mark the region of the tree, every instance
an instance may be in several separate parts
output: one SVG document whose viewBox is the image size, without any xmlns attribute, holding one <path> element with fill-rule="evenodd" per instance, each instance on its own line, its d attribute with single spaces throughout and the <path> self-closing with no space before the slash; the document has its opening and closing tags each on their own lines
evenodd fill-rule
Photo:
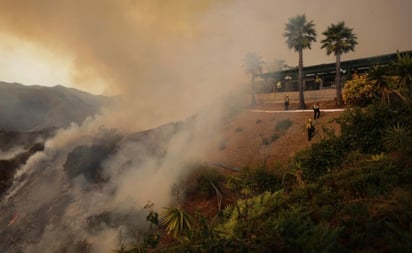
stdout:
<svg viewBox="0 0 412 253">
<path fill-rule="evenodd" d="M 337 25 L 333 24 L 327 28 L 327 30 L 322 33 L 326 38 L 320 42 L 322 43 L 321 49 L 326 48 L 327 56 L 333 53 L 336 57 L 336 75 L 335 79 L 337 100 L 337 104 L 340 105 L 342 104 L 342 96 L 341 92 L 342 88 L 341 81 L 341 55 L 350 51 L 354 51 L 354 49 L 357 44 L 357 36 L 353 33 L 353 29 L 346 27 L 344 21 L 337 24 Z"/>
<path fill-rule="evenodd" d="M 266 65 L 266 71 L 270 72 L 274 72 L 283 70 L 288 68 L 289 67 L 286 63 L 284 59 L 274 59 L 272 63 Z"/>
<path fill-rule="evenodd" d="M 313 21 L 308 22 L 306 19 L 306 15 L 298 15 L 298 16 L 290 18 L 285 28 L 285 33 L 282 35 L 287 38 L 287 42 L 289 49 L 294 49 L 299 55 L 298 74 L 299 96 L 299 109 L 303 109 L 306 107 L 304 99 L 303 73 L 303 50 L 307 48 L 311 49 L 311 44 L 316 41 L 316 36 L 317 34 L 315 30 Z"/>
<path fill-rule="evenodd" d="M 262 73 L 262 66 L 264 62 L 259 55 L 255 52 L 248 52 L 245 57 L 243 61 L 244 61 L 243 66 L 245 68 L 245 72 L 249 75 L 251 79 L 252 93 L 252 99 L 251 104 L 252 106 L 256 105 L 255 90 L 255 79 L 258 75 Z"/>
</svg>

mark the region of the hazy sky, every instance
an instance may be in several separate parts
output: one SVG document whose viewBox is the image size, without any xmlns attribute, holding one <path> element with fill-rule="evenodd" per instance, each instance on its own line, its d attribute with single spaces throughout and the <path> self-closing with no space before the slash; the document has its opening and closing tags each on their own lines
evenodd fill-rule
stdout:
<svg viewBox="0 0 412 253">
<path fill-rule="evenodd" d="M 411 0 L 249 0 L 126 0 L 119 1 L 107 0 L 27 0 L 23 1 L 0 0 L 0 80 L 28 84 L 54 85 L 59 84 L 78 88 L 95 93 L 113 94 L 124 93 L 144 94 L 147 98 L 161 90 L 170 95 L 176 91 L 185 99 L 195 92 L 214 93 L 217 86 L 222 93 L 247 78 L 242 68 L 242 60 L 247 51 L 256 51 L 268 64 L 283 58 L 288 65 L 297 66 L 297 54 L 288 48 L 282 35 L 288 18 L 305 13 L 308 20 L 313 20 L 318 34 L 318 42 L 309 50 L 304 51 L 304 65 L 311 65 L 334 61 L 334 56 L 327 56 L 320 48 L 321 33 L 331 24 L 343 21 L 357 34 L 359 44 L 354 52 L 343 56 L 343 60 L 377 55 L 412 49 L 412 35 L 410 31 L 412 4 Z"/>
<path fill-rule="evenodd" d="M 319 41 L 323 39 L 321 34 L 330 24 L 343 21 L 357 33 L 359 43 L 355 52 L 343 56 L 342 60 L 392 53 L 398 50 L 412 50 L 411 16 L 412 0 L 196 0 L 0 0 L 0 80 L 27 84 L 54 85 L 59 84 L 96 93 L 113 94 L 124 94 L 121 106 L 106 110 L 101 116 L 87 120 L 80 126 L 74 125 L 58 132 L 54 138 L 46 143 L 45 151 L 36 153 L 19 171 L 23 180 L 11 192 L 18 214 L 17 223 L 26 214 L 37 214 L 40 206 L 54 200 L 62 191 L 69 196 L 70 205 L 60 219 L 53 216 L 40 238 L 31 241 L 31 234 L 26 237 L 26 247 L 35 247 L 30 252 L 45 252 L 51 245 L 69 240 L 88 238 L 88 242 L 98 242 L 94 252 L 101 252 L 115 248 L 118 243 L 119 230 L 108 227 L 97 234 L 84 227 L 88 218 L 107 210 L 125 210 L 133 205 L 136 209 L 150 201 L 163 208 L 174 198 L 169 190 L 185 172 L 184 161 L 206 161 L 208 145 L 216 148 L 222 139 L 219 132 L 224 114 L 219 107 L 204 107 L 240 86 L 249 87 L 249 80 L 242 67 L 242 60 L 249 51 L 255 51 L 268 63 L 284 59 L 288 65 L 297 66 L 298 56 L 294 51 L 289 50 L 282 35 L 289 18 L 301 14 L 314 21 Z M 69 185 L 63 166 L 74 146 L 90 144 L 107 133 L 103 129 L 123 128 L 134 132 L 181 119 L 204 109 L 173 137 L 165 148 L 165 154 L 160 157 L 149 155 L 142 160 L 148 147 L 132 141 L 119 144 L 119 150 L 104 161 L 103 167 L 110 177 L 110 182 L 97 191 L 85 190 L 81 177 L 70 190 L 63 186 Z M 306 66 L 334 61 L 334 56 L 327 56 L 318 43 L 303 53 Z M 23 194 L 14 198 L 20 189 L 31 191 L 27 196 Z M 40 175 L 40 179 L 31 180 L 31 175 Z M 56 175 L 45 180 L 43 175 Z M 55 220 L 61 220 L 61 224 L 53 224 Z"/>
</svg>

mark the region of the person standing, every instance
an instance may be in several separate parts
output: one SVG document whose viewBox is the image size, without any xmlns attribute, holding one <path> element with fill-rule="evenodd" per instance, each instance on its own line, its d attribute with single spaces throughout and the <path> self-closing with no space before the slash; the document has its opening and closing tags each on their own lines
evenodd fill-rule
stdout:
<svg viewBox="0 0 412 253">
<path fill-rule="evenodd" d="M 319 118 L 320 116 L 320 109 L 319 102 L 318 102 L 313 105 L 314 117 L 315 120 Z"/>
<path fill-rule="evenodd" d="M 312 141 L 311 140 L 313 136 L 314 131 L 314 127 L 311 119 L 309 118 L 308 122 L 306 124 L 307 133 L 308 141 Z"/>
<path fill-rule="evenodd" d="M 287 96 L 285 96 L 284 102 L 284 106 L 285 110 L 288 110 L 289 104 L 289 97 Z"/>
</svg>

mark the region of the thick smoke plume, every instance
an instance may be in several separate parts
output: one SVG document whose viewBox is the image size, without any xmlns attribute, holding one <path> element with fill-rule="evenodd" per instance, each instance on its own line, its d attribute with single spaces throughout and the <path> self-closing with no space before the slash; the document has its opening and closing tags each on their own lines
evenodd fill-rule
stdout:
<svg viewBox="0 0 412 253">
<path fill-rule="evenodd" d="M 79 1 L 63 0 L 15 1 L 1 0 L 0 5 L 0 31 L 37 45 L 52 52 L 63 59 L 71 59 L 66 66 L 72 70 L 72 81 L 69 85 L 85 90 L 102 91 L 106 94 L 122 94 L 122 112 L 127 111 L 126 116 L 118 112 L 110 117 L 119 117 L 120 122 L 130 121 L 129 112 L 136 113 L 149 110 L 154 117 L 136 115 L 140 125 L 149 126 L 191 114 L 212 99 L 230 91 L 246 78 L 241 66 L 243 57 L 249 51 L 257 51 L 269 65 L 275 60 L 285 60 L 289 66 L 297 66 L 297 56 L 295 52 L 288 50 L 283 36 L 284 26 L 290 17 L 305 13 L 309 20 L 313 20 L 321 40 L 321 34 L 330 24 L 345 21 L 346 25 L 353 28 L 359 39 L 359 44 L 355 52 L 343 57 L 356 58 L 410 49 L 411 34 L 407 33 L 410 16 L 411 2 L 407 0 L 387 1 L 335 1 L 319 0 L 311 2 L 301 0 L 287 1 L 243 1 L 227 0 L 223 1 L 209 0 L 193 1 L 189 0 L 167 1 L 152 0 L 126 1 L 96 0 Z M 317 42 L 310 50 L 305 51 L 304 64 L 309 65 L 335 61 L 332 55 L 328 57 Z"/>
<path fill-rule="evenodd" d="M 67 65 L 72 69 L 72 81 L 69 85 L 85 90 L 99 90 L 108 95 L 119 95 L 114 107 L 105 109 L 104 113 L 79 125 L 75 125 L 58 131 L 55 137 L 47 141 L 44 150 L 33 155 L 17 173 L 14 184 L 1 204 L 5 214 L 0 221 L 3 240 L 13 241 L 12 236 L 24 235 L 19 246 L 23 252 L 58 252 L 72 241 L 84 240 L 93 245 L 93 252 L 105 252 L 119 246 L 119 231 L 128 231 L 124 226 L 144 227 L 143 207 L 149 200 L 159 208 L 173 204 L 172 188 L 187 172 L 186 162 L 205 160 L 206 150 L 217 143 L 223 113 L 219 104 L 230 94 L 245 86 L 246 76 L 242 69 L 242 60 L 248 51 L 256 51 L 267 63 L 284 58 L 291 67 L 297 65 L 297 55 L 288 50 L 282 35 L 287 18 L 304 13 L 314 22 L 320 34 L 329 25 L 343 20 L 360 38 L 357 58 L 408 49 L 411 33 L 405 33 L 408 29 L 411 5 L 409 0 L 387 1 L 306 1 L 302 0 L 288 1 L 181 0 L 177 1 L 149 0 L 128 1 L 94 0 L 81 1 L 65 0 L 58 1 L 50 0 L 26 1 L 0 0 L 0 31 L 53 52 L 70 61 Z M 75 150 L 79 155 L 91 150 L 105 155 L 95 158 L 101 165 L 101 184 L 89 183 L 90 176 L 65 169 L 85 166 L 83 161 L 68 163 Z M 141 141 L 142 135 L 127 138 L 123 136 L 160 126 L 163 137 L 152 137 L 163 145 L 151 151 L 149 143 Z M 312 51 L 305 52 L 304 60 L 307 65 L 334 61 L 315 44 Z M 100 218 L 105 212 L 118 214 L 125 222 Z M 395 38 L 397 43 L 388 49 L 389 38 Z M 376 41 L 376 33 L 389 35 Z M 181 120 L 186 118 L 188 123 L 169 123 Z M 78 252 L 78 248 L 70 248 L 65 252 Z M 398 25 L 390 25 L 395 19 Z M 122 239 L 131 236 L 124 233 Z"/>
<path fill-rule="evenodd" d="M 10 223 L 0 230 L 0 234 L 5 235 L 5 242 L 17 241 L 19 244 L 12 246 L 25 252 L 57 252 L 65 248 L 69 252 L 78 252 L 78 247 L 70 250 L 70 246 L 84 242 L 92 248 L 93 252 L 105 252 L 119 247 L 119 239 L 123 242 L 136 242 L 136 233 L 130 233 L 146 228 L 144 206 L 148 203 L 155 203 L 155 209 L 161 213 L 164 206 L 176 205 L 177 197 L 172 190 L 189 171 L 193 162 L 205 161 L 204 153 L 212 146 L 217 147 L 221 118 L 221 106 L 208 108 L 207 113 L 201 113 L 183 122 L 170 123 L 148 131 L 126 134 L 114 130 L 101 127 L 96 119 L 88 119 L 81 126 L 74 124 L 67 128 L 59 130 L 54 137 L 46 142 L 44 151 L 34 154 L 16 174 L 14 184 L 2 202 L 1 207 L 5 214 L 0 220 L 0 224 Z M 97 153 L 99 164 L 93 167 L 87 166 Z M 80 174 L 75 172 L 80 167 Z M 0 243 L 0 249 L 5 246 Z"/>
</svg>

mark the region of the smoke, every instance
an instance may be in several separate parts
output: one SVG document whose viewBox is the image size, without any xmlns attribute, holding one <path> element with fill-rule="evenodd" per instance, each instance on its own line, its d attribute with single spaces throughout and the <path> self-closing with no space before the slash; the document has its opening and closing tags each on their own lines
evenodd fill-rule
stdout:
<svg viewBox="0 0 412 253">
<path fill-rule="evenodd" d="M 146 227 L 144 206 L 149 202 L 155 203 L 155 210 L 162 214 L 163 207 L 177 204 L 178 197 L 172 190 L 191 170 L 190 163 L 206 160 L 205 155 L 210 148 L 216 147 L 219 139 L 222 119 L 225 115 L 222 111 L 222 105 L 215 105 L 182 122 L 170 123 L 149 131 L 130 133 L 104 128 L 99 123 L 99 118 L 86 120 L 82 125 L 73 124 L 65 129 L 60 129 L 55 136 L 46 142 L 44 151 L 35 153 L 16 174 L 15 182 L 0 206 L 11 209 L 12 216 L 17 215 L 16 221 L 11 226 L 0 229 L 0 235 L 5 233 L 18 237 L 19 247 L 25 252 L 55 252 L 64 248 L 68 252 L 80 252 L 81 242 L 91 246 L 94 252 L 104 252 L 108 250 L 118 248 L 120 239 L 124 242 L 135 242 L 137 234 L 131 234 L 131 230 L 141 231 Z M 102 182 L 90 182 L 87 177 L 88 163 L 93 156 L 86 149 L 74 155 L 74 150 L 79 147 L 91 147 L 108 145 L 111 154 L 99 157 Z M 82 168 L 83 172 L 77 175 L 67 170 Z M 109 218 L 99 218 L 106 212 Z M 6 214 L 3 219 L 11 219 Z M 5 246 L 0 243 L 0 250 Z"/>
<path fill-rule="evenodd" d="M 11 150 L 4 151 L 0 150 L 0 160 L 7 160 L 11 159 L 16 156 L 16 155 L 25 151 L 24 147 L 20 146 L 15 146 L 10 149 Z"/>
<path fill-rule="evenodd" d="M 206 151 L 218 143 L 223 114 L 221 103 L 228 103 L 227 96 L 245 88 L 246 76 L 241 66 L 245 53 L 255 51 L 269 62 L 275 59 L 285 59 L 288 65 L 297 65 L 297 54 L 288 50 L 282 34 L 288 18 L 305 12 L 309 20 L 314 20 L 319 33 L 332 23 L 344 20 L 359 37 L 359 51 L 367 56 L 381 53 L 380 45 L 388 53 L 403 48 L 394 43 L 390 49 L 379 42 L 368 37 L 365 19 L 369 19 L 378 28 L 382 22 L 390 22 L 381 11 L 409 11 L 410 2 L 398 0 L 399 5 L 386 1 L 374 1 L 367 4 L 356 1 L 332 1 L 320 0 L 315 3 L 301 0 L 291 1 L 247 1 L 187 0 L 173 1 L 151 0 L 127 1 L 93 0 L 84 1 L 62 0 L 14 1 L 0 0 L 0 31 L 32 43 L 69 61 L 66 66 L 72 71 L 70 86 L 89 91 L 99 90 L 108 95 L 119 95 L 115 104 L 93 119 L 89 119 L 79 126 L 75 124 L 58 132 L 55 137 L 46 142 L 45 150 L 32 156 L 16 175 L 16 182 L 4 201 L 19 216 L 10 231 L 17 235 L 21 232 L 25 237 L 21 246 L 24 252 L 56 251 L 70 240 L 85 240 L 94 245 L 93 252 L 102 252 L 118 247 L 119 231 L 126 231 L 125 225 L 144 227 L 142 207 L 149 201 L 154 202 L 158 210 L 175 202 L 171 189 L 188 171 L 187 162 L 205 159 Z M 91 184 L 83 174 L 70 179 L 64 166 L 73 150 L 80 146 L 89 147 L 110 137 L 107 128 L 122 136 L 186 118 L 189 123 L 164 126 L 158 131 L 166 131 L 163 137 L 152 137 L 163 142 L 160 153 L 150 152 L 150 144 L 131 138 L 121 138 L 116 144 L 109 156 L 100 159 L 104 184 Z M 99 229 L 90 231 L 90 217 L 96 217 L 104 212 L 121 214 L 136 213 L 137 219 L 125 218 L 124 222 L 107 220 L 96 225 Z M 317 45 L 304 54 L 305 65 L 332 61 Z M 411 22 L 404 22 L 409 14 L 399 15 L 403 20 L 400 26 L 382 26 L 382 32 L 400 30 Z M 398 35 L 397 41 L 403 41 L 411 33 L 399 35 L 392 32 L 392 36 Z M 27 232 L 24 228 L 28 223 L 33 231 Z"/>
<path fill-rule="evenodd" d="M 65 0 L 56 2 L 51 0 L 29 1 L 12 1 L 2 0 L 0 4 L 0 29 L 5 33 L 33 43 L 58 55 L 63 59 L 70 59 L 66 65 L 72 73 L 70 86 L 91 91 L 101 91 L 105 94 L 123 94 L 119 107 L 124 114 L 117 107 L 111 118 L 123 123 L 127 121 L 140 125 L 151 125 L 165 122 L 192 114 L 211 100 L 231 92 L 247 79 L 241 67 L 243 57 L 249 51 L 257 51 L 267 63 L 284 59 L 289 66 L 297 66 L 297 54 L 292 50 L 288 50 L 283 36 L 284 26 L 290 17 L 305 13 L 308 19 L 314 21 L 318 35 L 318 43 L 304 53 L 304 64 L 309 65 L 335 61 L 333 56 L 328 56 L 320 47 L 321 34 L 330 24 L 344 21 L 358 35 L 359 41 L 356 52 L 343 56 L 349 58 L 364 57 L 409 49 L 410 33 L 404 33 L 410 20 L 408 12 L 412 4 L 408 0 L 361 2 L 352 0 L 343 2 L 320 0 L 309 2 L 301 0 L 287 1 L 242 1 L 228 0 L 224 1 L 208 0 L 194 1 L 188 0 L 170 1 L 148 0 L 132 1 L 119 1 L 101 0 L 75 1 Z M 151 111 L 152 117 L 140 118 L 137 113 Z M 135 122 L 127 115 L 136 114 Z M 378 41 L 375 34 L 380 34 Z"/>
<path fill-rule="evenodd" d="M 267 63 L 284 59 L 289 66 L 297 66 L 297 53 L 288 49 L 283 36 L 284 26 L 290 17 L 305 13 L 308 19 L 314 21 L 318 35 L 318 42 L 304 52 L 304 65 L 310 65 L 334 61 L 334 57 L 326 55 L 325 51 L 320 49 L 321 34 L 330 24 L 344 21 L 358 35 L 359 43 L 355 52 L 342 56 L 346 58 L 356 58 L 395 52 L 397 50 L 409 50 L 410 33 L 405 33 L 410 20 L 411 1 L 406 0 L 388 1 L 333 1 L 319 0 L 311 2 L 301 0 L 287 1 L 245 1 L 227 0 L 223 1 L 209 0 L 193 1 L 189 0 L 169 1 L 150 0 L 128 1 L 93 0 L 81 1 L 63 0 L 15 1 L 1 0 L 0 5 L 0 29 L 3 33 L 17 37 L 26 43 L 30 42 L 40 47 L 39 52 L 47 50 L 63 60 L 71 73 L 71 83 L 65 84 L 85 90 L 110 94 L 123 94 L 119 105 L 109 117 L 125 126 L 127 121 L 139 126 L 150 126 L 190 115 L 212 100 L 232 91 L 247 79 L 241 67 L 243 57 L 249 51 L 256 51 Z M 138 115 L 150 110 L 152 117 Z"/>
<path fill-rule="evenodd" d="M 86 90 L 92 90 L 96 87 L 100 87 L 104 94 L 123 94 L 118 106 L 110 116 L 122 121 L 133 121 L 129 115 L 150 111 L 157 122 L 149 121 L 148 125 L 161 123 L 190 115 L 213 99 L 227 93 L 237 86 L 244 76 L 240 61 L 249 48 L 232 47 L 239 42 L 227 40 L 220 26 L 225 24 L 212 24 L 207 21 L 217 17 L 207 13 L 213 8 L 226 8 L 231 1 L 220 3 L 216 1 L 180 1 L 176 2 L 148 1 L 59 1 L 42 0 L 35 2 L 24 2 L 4 1 L 0 3 L 2 30 L 55 52 L 72 60 L 69 66 L 74 66 L 71 86 Z M 144 122 L 148 120 L 146 116 L 135 121 Z M 125 111 L 127 116 L 118 112 Z M 19 21 L 24 16 L 24 22 Z"/>
</svg>

